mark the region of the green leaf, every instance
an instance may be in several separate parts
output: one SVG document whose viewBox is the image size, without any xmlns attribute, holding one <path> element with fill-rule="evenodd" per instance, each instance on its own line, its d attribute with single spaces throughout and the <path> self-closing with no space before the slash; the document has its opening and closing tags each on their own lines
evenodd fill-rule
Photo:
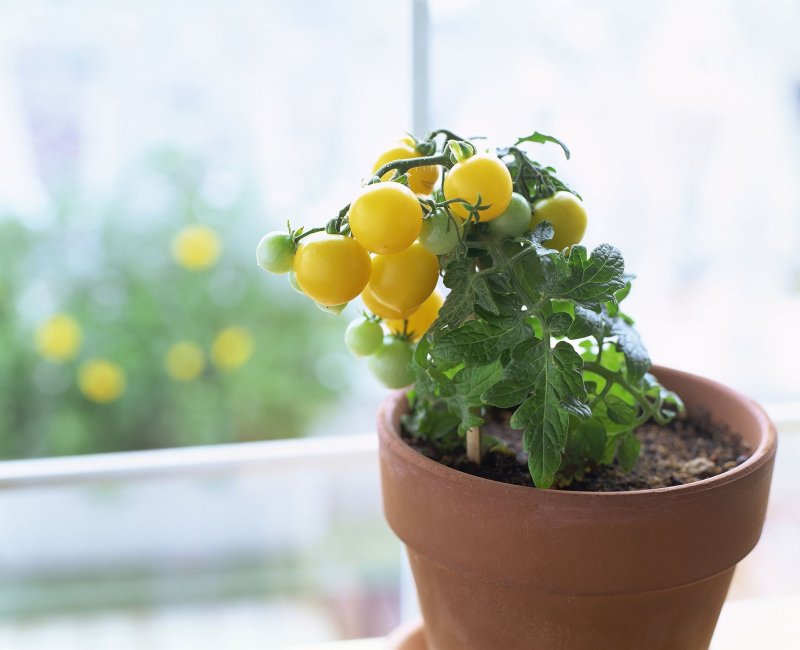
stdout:
<svg viewBox="0 0 800 650">
<path fill-rule="evenodd" d="M 507 379 L 498 382 L 482 395 L 483 402 L 501 408 L 513 408 L 529 397 L 530 391 L 527 385 L 511 379 Z"/>
<path fill-rule="evenodd" d="M 509 329 L 496 324 L 473 320 L 465 323 L 459 327 L 442 335 L 432 352 L 434 359 L 438 362 L 451 362 L 462 361 L 469 364 L 483 364 L 499 358 L 502 351 L 511 348 L 530 334 L 530 328 L 521 322 Z"/>
<path fill-rule="evenodd" d="M 470 280 L 469 263 L 465 260 L 455 260 L 445 267 L 444 284 L 451 290 L 444 303 L 440 309 L 436 320 L 430 329 L 436 335 L 442 330 L 455 328 L 465 321 L 473 313 L 474 297 Z"/>
<path fill-rule="evenodd" d="M 562 312 L 558 312 L 551 315 L 547 320 L 551 335 L 555 337 L 562 337 L 566 335 L 572 325 L 573 319 L 568 313 Z"/>
<path fill-rule="evenodd" d="M 570 327 L 567 332 L 567 336 L 571 339 L 577 339 L 591 336 L 600 342 L 607 334 L 607 324 L 602 314 L 593 311 L 579 305 L 575 305 L 574 312 L 574 319 Z"/>
<path fill-rule="evenodd" d="M 574 430 L 570 433 L 568 444 L 572 447 L 571 452 L 579 457 L 588 458 L 596 462 L 601 462 L 605 451 L 606 433 L 605 428 L 602 422 L 595 418 L 592 418 L 578 424 Z"/>
<path fill-rule="evenodd" d="M 637 331 L 623 319 L 619 317 L 612 321 L 610 334 L 616 337 L 616 348 L 625 355 L 627 375 L 632 382 L 639 382 L 651 367 L 651 361 L 648 353 L 643 344 Z"/>
<path fill-rule="evenodd" d="M 537 131 L 530 135 L 522 138 L 519 138 L 515 144 L 517 146 L 525 142 L 542 143 L 555 143 L 561 147 L 565 155 L 566 159 L 570 159 L 570 152 L 566 145 L 555 137 L 544 134 Z"/>
<path fill-rule="evenodd" d="M 492 363 L 481 366 L 467 366 L 454 377 L 454 383 L 459 394 L 465 397 L 470 404 L 475 405 L 481 405 L 481 395 L 490 389 L 495 383 L 499 381 L 503 373 L 503 369 L 499 360 Z"/>
<path fill-rule="evenodd" d="M 569 419 L 571 413 L 587 419 L 591 413 L 585 402 L 586 394 L 580 370 L 584 362 L 570 344 L 563 341 L 551 349 L 549 341 L 537 340 L 514 352 L 519 358 L 511 363 L 521 382 L 527 380 L 533 389 L 531 397 L 524 401 L 512 416 L 510 424 L 512 428 L 523 429 L 523 445 L 529 456 L 529 468 L 536 487 L 548 487 L 552 484 L 563 454 L 567 438 Z"/>
<path fill-rule="evenodd" d="M 606 407 L 607 416 L 613 423 L 628 425 L 633 423 L 636 418 L 636 410 L 629 404 L 616 395 L 610 394 L 605 396 L 604 400 Z"/>
<path fill-rule="evenodd" d="M 533 396 L 521 404 L 512 416 L 511 423 L 512 428 L 523 429 L 523 448 L 529 455 L 528 460 L 529 470 L 536 487 L 545 488 L 550 487 L 560 464 L 566 442 L 568 426 L 568 414 L 562 409 L 558 408 L 557 402 L 552 399 L 551 387 L 545 386 L 544 390 L 537 391 Z"/>
<path fill-rule="evenodd" d="M 620 438 L 617 455 L 621 468 L 626 472 L 631 470 L 635 465 L 640 453 L 641 444 L 637 437 L 631 431 Z"/>
<path fill-rule="evenodd" d="M 624 287 L 624 262 L 618 250 L 609 244 L 600 244 L 588 258 L 586 249 L 581 246 L 572 246 L 568 257 L 557 256 L 553 258 L 556 262 L 557 276 L 551 291 L 554 297 L 572 300 L 581 306 L 598 311 L 602 304 L 613 299 L 615 292 Z"/>
</svg>

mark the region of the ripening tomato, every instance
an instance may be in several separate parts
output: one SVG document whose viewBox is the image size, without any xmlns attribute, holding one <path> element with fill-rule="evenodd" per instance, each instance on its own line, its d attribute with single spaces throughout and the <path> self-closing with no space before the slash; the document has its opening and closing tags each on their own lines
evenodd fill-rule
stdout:
<svg viewBox="0 0 800 650">
<path fill-rule="evenodd" d="M 413 355 L 413 347 L 409 341 L 388 334 L 384 339 L 383 343 L 373 355 L 369 357 L 367 364 L 373 375 L 389 388 L 395 389 L 407 386 L 415 380 L 411 366 Z"/>
<path fill-rule="evenodd" d="M 356 356 L 368 356 L 376 352 L 380 347 L 383 341 L 383 329 L 379 323 L 374 320 L 369 319 L 362 316 L 352 321 L 348 326 L 345 332 L 345 344 L 352 354 Z"/>
<path fill-rule="evenodd" d="M 292 267 L 294 252 L 294 244 L 290 235 L 284 232 L 275 231 L 267 234 L 261 239 L 257 247 L 257 264 L 266 271 L 277 274 L 281 274 L 289 272 Z"/>
<path fill-rule="evenodd" d="M 403 334 L 405 325 L 405 333 L 414 341 L 418 341 L 427 331 L 436 319 L 439 311 L 444 302 L 444 298 L 436 289 L 407 319 L 407 325 L 405 320 L 387 320 L 386 323 L 390 330 L 397 333 Z"/>
<path fill-rule="evenodd" d="M 481 221 L 490 221 L 503 213 L 511 201 L 513 186 L 511 175 L 504 163 L 496 156 L 489 154 L 476 154 L 454 165 L 445 177 L 443 187 L 445 199 L 462 199 L 475 206 L 480 194 L 482 206 L 488 206 L 487 209 L 479 211 Z M 461 203 L 453 203 L 450 209 L 456 215 L 464 219 L 469 216 L 468 210 Z"/>
<path fill-rule="evenodd" d="M 327 307 L 344 304 L 358 296 L 370 280 L 371 264 L 369 254 L 360 243 L 351 237 L 321 233 L 316 233 L 300 240 L 295 254 L 293 268 L 297 282 L 304 293 L 317 303 Z"/>
<path fill-rule="evenodd" d="M 429 251 L 437 255 L 444 255 L 449 253 L 455 248 L 459 241 L 460 231 L 463 227 L 463 222 L 456 223 L 457 219 L 453 219 L 441 208 L 436 210 L 423 220 L 422 228 L 419 237 L 420 243 Z"/>
<path fill-rule="evenodd" d="M 526 198 L 520 194 L 513 192 L 511 201 L 505 211 L 498 217 L 490 222 L 488 226 L 489 232 L 499 238 L 512 238 L 517 237 L 529 229 L 531 218 L 531 207 Z"/>
<path fill-rule="evenodd" d="M 422 246 L 418 241 L 407 249 L 397 254 L 375 256 L 372 261 L 372 271 L 369 282 L 369 289 L 376 300 L 399 313 L 401 318 L 406 318 L 430 296 L 437 284 L 439 271 L 438 258 Z"/>
<path fill-rule="evenodd" d="M 415 194 L 430 195 L 439 177 L 439 165 L 417 167 L 407 171 L 409 187 Z M 383 166 L 396 160 L 409 159 L 421 157 L 420 153 L 416 151 L 412 137 L 406 137 L 395 143 L 392 147 L 381 154 L 373 166 L 372 173 L 376 172 Z M 381 180 L 386 181 L 393 177 L 394 171 L 385 173 Z"/>
<path fill-rule="evenodd" d="M 585 233 L 587 225 L 587 213 L 581 201 L 572 193 L 565 191 L 559 191 L 553 196 L 537 202 L 533 207 L 533 213 L 530 223 L 531 230 L 542 221 L 547 221 L 553 226 L 555 233 L 553 238 L 545 242 L 548 247 L 560 251 L 581 241 Z"/>
<path fill-rule="evenodd" d="M 418 199 L 408 187 L 396 182 L 382 182 L 366 186 L 352 204 L 348 214 L 349 225 L 354 238 L 368 250 L 381 255 L 397 253 L 409 247 L 418 238 L 422 226 L 423 212 Z"/>
</svg>

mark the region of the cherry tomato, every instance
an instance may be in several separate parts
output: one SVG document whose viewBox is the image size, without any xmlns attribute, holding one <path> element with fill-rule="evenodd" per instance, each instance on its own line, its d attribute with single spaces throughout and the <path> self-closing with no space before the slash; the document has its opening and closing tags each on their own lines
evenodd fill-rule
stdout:
<svg viewBox="0 0 800 650">
<path fill-rule="evenodd" d="M 257 248 L 257 264 L 263 269 L 271 273 L 280 274 L 286 273 L 291 270 L 294 256 L 294 245 L 291 237 L 286 233 L 277 231 L 266 234 L 260 241 Z"/>
<path fill-rule="evenodd" d="M 529 229 L 531 218 L 531 206 L 525 197 L 515 192 L 512 195 L 512 199 L 505 211 L 495 219 L 489 222 L 488 227 L 490 233 L 500 238 L 512 238 L 520 235 Z"/>
<path fill-rule="evenodd" d="M 369 280 L 371 269 L 370 257 L 364 247 L 351 237 L 321 233 L 316 233 L 300 240 L 295 255 L 293 268 L 297 282 L 303 292 L 316 302 L 326 307 L 345 304 L 360 294 Z"/>
<path fill-rule="evenodd" d="M 551 197 L 537 202 L 533 207 L 533 213 L 530 223 L 531 230 L 540 223 L 546 220 L 553 226 L 555 233 L 554 237 L 546 242 L 548 247 L 560 251 L 581 241 L 585 233 L 587 225 L 587 214 L 580 200 L 570 192 L 560 191 Z"/>
<path fill-rule="evenodd" d="M 407 171 L 409 187 L 414 193 L 422 195 L 429 195 L 433 190 L 439 175 L 439 166 L 421 166 Z M 412 137 L 406 137 L 397 142 L 389 149 L 381 154 L 373 166 L 372 173 L 376 172 L 383 166 L 396 160 L 409 159 L 421 157 L 420 153 L 416 151 Z M 385 173 L 381 180 L 386 181 L 393 177 L 394 171 Z"/>
<path fill-rule="evenodd" d="M 372 261 L 372 272 L 369 282 L 369 289 L 377 301 L 400 313 L 402 318 L 406 318 L 430 296 L 437 284 L 439 271 L 438 258 L 423 247 L 418 241 L 407 249 L 397 254 L 375 256 Z"/>
<path fill-rule="evenodd" d="M 376 378 L 389 388 L 401 388 L 413 383 L 414 377 L 411 367 L 413 355 L 413 348 L 409 341 L 387 334 L 378 350 L 368 359 L 368 367 Z"/>
<path fill-rule="evenodd" d="M 411 313 L 404 314 L 380 302 L 374 295 L 368 285 L 361 294 L 361 298 L 365 306 L 371 313 L 384 319 L 394 320 L 406 318 Z"/>
<path fill-rule="evenodd" d="M 344 303 L 336 305 L 330 305 L 328 306 L 317 303 L 317 307 L 324 312 L 329 313 L 335 315 L 339 315 L 346 308 L 348 303 Z"/>
<path fill-rule="evenodd" d="M 510 172 L 499 158 L 490 154 L 476 154 L 454 165 L 445 177 L 443 186 L 444 194 L 447 199 L 462 199 L 475 206 L 480 194 L 482 206 L 488 206 L 487 209 L 479 211 L 480 221 L 491 221 L 504 212 L 511 200 L 513 184 Z M 453 213 L 465 220 L 469 215 L 468 211 L 461 203 L 453 203 L 450 208 Z"/>
<path fill-rule="evenodd" d="M 401 334 L 405 331 L 410 338 L 414 341 L 418 341 L 427 331 L 436 319 L 439 311 L 444 302 L 444 298 L 438 291 L 434 291 L 423 304 L 407 318 L 407 325 L 405 325 L 405 320 L 387 320 L 386 323 L 391 331 Z"/>
<path fill-rule="evenodd" d="M 419 237 L 419 241 L 425 249 L 437 255 L 444 255 L 450 253 L 458 243 L 460 227 L 451 219 L 443 209 L 438 209 L 423 220 L 422 227 Z"/>
<path fill-rule="evenodd" d="M 352 321 L 348 326 L 345 332 L 345 343 L 350 352 L 356 356 L 368 356 L 376 352 L 380 347 L 383 341 L 383 329 L 377 321 L 361 317 Z"/>
<path fill-rule="evenodd" d="M 418 199 L 408 187 L 396 182 L 382 182 L 366 186 L 352 204 L 348 216 L 350 228 L 354 238 L 370 251 L 381 255 L 396 253 L 406 249 L 416 240 L 421 230 L 423 213 Z"/>
</svg>

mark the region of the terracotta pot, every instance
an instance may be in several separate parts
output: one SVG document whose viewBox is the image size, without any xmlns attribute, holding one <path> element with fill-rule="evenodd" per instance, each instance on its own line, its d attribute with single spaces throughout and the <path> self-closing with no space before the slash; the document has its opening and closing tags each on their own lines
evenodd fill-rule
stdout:
<svg viewBox="0 0 800 650">
<path fill-rule="evenodd" d="M 439 464 L 410 448 L 398 435 L 400 417 L 408 408 L 403 391 L 394 393 L 386 400 L 379 415 L 380 455 L 384 508 L 390 526 L 407 547 L 425 623 L 428 650 L 707 650 L 736 564 L 752 550 L 760 535 L 766 510 L 776 446 L 775 428 L 758 405 L 740 394 L 708 379 L 665 368 L 652 370 L 667 387 L 679 392 L 689 408 L 702 408 L 740 434 L 754 452 L 746 462 L 724 474 L 684 486 L 628 492 L 591 493 L 533 489 L 474 477 Z"/>
</svg>

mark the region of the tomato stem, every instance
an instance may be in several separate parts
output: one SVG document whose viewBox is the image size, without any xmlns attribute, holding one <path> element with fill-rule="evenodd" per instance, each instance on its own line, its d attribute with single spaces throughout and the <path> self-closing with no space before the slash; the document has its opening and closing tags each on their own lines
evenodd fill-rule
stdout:
<svg viewBox="0 0 800 650">
<path fill-rule="evenodd" d="M 399 174 L 403 174 L 411 169 L 423 166 L 441 165 L 449 168 L 453 164 L 449 156 L 445 154 L 438 154 L 440 155 L 429 156 L 407 159 L 401 159 L 389 162 L 376 171 L 368 184 L 373 184 L 379 182 L 382 177 L 387 173 L 395 169 Z"/>
<path fill-rule="evenodd" d="M 295 244 L 305 237 L 312 234 L 326 231 L 326 228 L 322 227 L 318 227 L 320 228 L 315 228 L 305 231 L 301 234 L 294 237 L 294 242 Z"/>
</svg>

